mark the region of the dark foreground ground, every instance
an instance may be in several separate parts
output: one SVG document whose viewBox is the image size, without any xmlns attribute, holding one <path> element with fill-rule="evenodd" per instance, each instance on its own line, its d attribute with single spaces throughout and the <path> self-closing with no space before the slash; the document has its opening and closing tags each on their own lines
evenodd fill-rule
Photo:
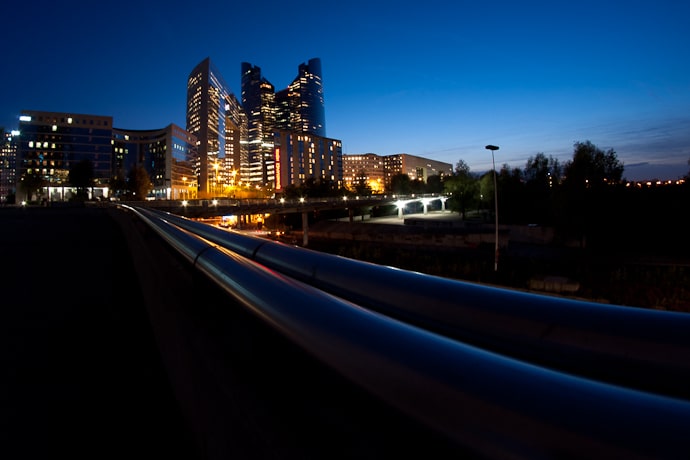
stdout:
<svg viewBox="0 0 690 460">
<path fill-rule="evenodd" d="M 379 403 L 292 346 L 213 286 L 193 275 L 184 262 L 172 256 L 161 240 L 121 210 L 85 208 L 42 208 L 34 209 L 0 209 L 0 251 L 3 269 L 0 309 L 0 459 L 89 458 L 164 458 L 168 459 L 221 458 L 321 459 L 326 458 L 477 458 Z"/>
<path fill-rule="evenodd" d="M 162 364 L 124 237 L 109 216 L 103 210 L 69 209 L 0 210 L 0 251 L 3 269 L 0 320 L 0 459 L 59 458 L 125 458 L 130 457 L 191 458 L 193 444 Z"/>
</svg>

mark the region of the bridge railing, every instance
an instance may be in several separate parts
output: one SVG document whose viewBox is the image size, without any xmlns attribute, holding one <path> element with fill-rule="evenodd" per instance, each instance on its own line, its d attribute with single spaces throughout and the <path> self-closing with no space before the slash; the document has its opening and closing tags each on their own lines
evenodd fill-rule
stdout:
<svg viewBox="0 0 690 460">
<path fill-rule="evenodd" d="M 690 399 L 690 315 L 677 312 L 660 311 L 588 302 L 503 289 L 421 274 L 331 255 L 222 229 L 172 214 L 158 214 L 170 222 L 274 270 L 365 307 L 428 330 L 499 353 L 583 376 Z"/>
<path fill-rule="evenodd" d="M 471 284 L 365 263 L 230 232 L 159 211 L 123 206 L 143 220 L 186 259 L 238 301 L 307 351 L 380 398 L 459 443 L 491 457 L 585 457 L 670 458 L 687 454 L 690 435 L 690 403 L 686 395 L 688 379 L 688 319 L 687 315 L 566 300 Z M 588 359 L 597 370 L 589 374 Z M 665 381 L 674 376 L 680 384 Z"/>
</svg>

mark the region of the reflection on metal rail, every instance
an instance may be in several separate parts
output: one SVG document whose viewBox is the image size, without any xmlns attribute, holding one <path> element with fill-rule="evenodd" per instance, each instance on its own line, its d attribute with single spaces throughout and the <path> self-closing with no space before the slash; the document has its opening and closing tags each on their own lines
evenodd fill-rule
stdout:
<svg viewBox="0 0 690 460">
<path fill-rule="evenodd" d="M 175 249 L 233 297 L 314 356 L 379 397 L 459 443 L 490 457 L 591 457 L 666 458 L 687 455 L 690 436 L 690 403 L 675 385 L 656 384 L 672 374 L 688 384 L 687 316 L 566 300 L 474 285 L 360 262 L 228 232 L 165 213 L 123 206 L 141 218 Z M 645 381 L 646 391 L 626 387 L 622 378 L 617 386 L 591 377 L 582 363 L 573 367 L 583 372 L 560 372 L 556 363 L 589 359 L 595 367 L 609 365 L 615 368 L 606 374 L 614 381 L 620 371 L 625 378 L 650 371 L 667 373 Z M 626 372 L 626 366 L 640 366 Z M 681 354 L 678 360 L 668 354 Z M 522 349 L 511 354 L 510 348 Z"/>
</svg>

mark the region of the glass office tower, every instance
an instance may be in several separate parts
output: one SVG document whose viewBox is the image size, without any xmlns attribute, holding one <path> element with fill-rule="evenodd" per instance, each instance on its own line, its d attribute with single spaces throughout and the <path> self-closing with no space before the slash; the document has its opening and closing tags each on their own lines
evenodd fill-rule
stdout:
<svg viewBox="0 0 690 460">
<path fill-rule="evenodd" d="M 261 69 L 257 66 L 253 66 L 249 63 L 242 62 L 242 104 L 247 120 L 247 137 L 246 141 L 247 159 L 247 168 L 242 173 L 242 177 L 251 184 L 273 188 L 275 179 L 273 147 L 273 135 L 276 125 L 275 89 L 270 82 L 261 76 Z"/>
<path fill-rule="evenodd" d="M 306 133 L 322 137 L 326 137 L 325 111 L 321 67 L 321 62 L 319 58 L 313 58 L 306 63 L 300 64 L 298 68 L 298 75 L 287 88 L 276 93 L 276 116 L 278 129 Z"/>
<path fill-rule="evenodd" d="M 238 169 L 242 161 L 241 141 L 242 127 L 244 122 L 241 105 L 208 57 L 193 69 L 188 78 L 187 93 L 186 130 L 197 138 L 199 159 L 198 182 L 199 197 L 204 198 L 223 194 L 229 174 L 229 169 Z"/>
</svg>

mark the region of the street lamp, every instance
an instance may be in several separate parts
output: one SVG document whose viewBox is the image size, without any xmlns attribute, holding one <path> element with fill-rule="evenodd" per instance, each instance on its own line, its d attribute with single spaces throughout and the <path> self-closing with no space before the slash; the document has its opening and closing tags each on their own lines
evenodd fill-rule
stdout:
<svg viewBox="0 0 690 460">
<path fill-rule="evenodd" d="M 497 192 L 497 175 L 496 171 L 494 155 L 494 151 L 499 149 L 499 147 L 492 145 L 488 145 L 484 148 L 491 150 L 492 156 L 493 172 L 494 180 L 495 202 L 495 258 L 494 271 L 496 272 L 498 268 L 499 247 L 498 240 L 498 215 Z"/>
</svg>

